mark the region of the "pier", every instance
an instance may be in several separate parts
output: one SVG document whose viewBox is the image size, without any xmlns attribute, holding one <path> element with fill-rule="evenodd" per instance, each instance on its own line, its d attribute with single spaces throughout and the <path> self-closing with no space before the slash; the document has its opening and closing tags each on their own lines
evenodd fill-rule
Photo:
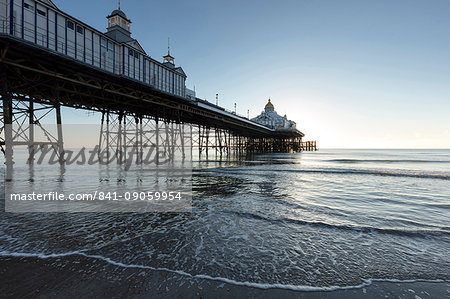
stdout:
<svg viewBox="0 0 450 299">
<path fill-rule="evenodd" d="M 145 140 L 151 139 L 153 144 L 182 151 L 184 156 L 185 147 L 178 144 L 170 144 L 169 135 L 183 130 L 182 125 L 189 124 L 191 137 L 190 146 L 198 149 L 199 156 L 214 153 L 219 156 L 242 155 L 247 153 L 290 152 L 317 150 L 316 142 L 303 142 L 304 133 L 297 129 L 276 129 L 268 127 L 196 97 L 188 96 L 185 84 L 186 74 L 182 68 L 176 66 L 169 50 L 162 63 L 148 55 L 130 33 L 130 21 L 120 9 L 112 12 L 108 17 L 108 32 L 103 33 L 61 11 L 50 1 L 34 1 L 0 0 L 0 62 L 1 126 L 0 145 L 7 158 L 6 165 L 13 164 L 13 147 L 23 145 L 31 149 L 44 144 L 52 146 L 63 161 L 64 152 L 61 107 L 67 107 L 102 113 L 99 143 L 102 148 L 117 153 L 129 147 L 143 146 Z M 58 131 L 55 137 L 46 134 L 48 141 L 36 141 L 34 128 L 40 125 L 40 118 L 44 111 L 54 113 Z"/>
</svg>

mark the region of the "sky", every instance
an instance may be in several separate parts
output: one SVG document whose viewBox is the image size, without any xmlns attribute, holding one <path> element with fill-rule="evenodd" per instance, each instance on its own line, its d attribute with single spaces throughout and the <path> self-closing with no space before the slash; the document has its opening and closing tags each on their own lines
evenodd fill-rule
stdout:
<svg viewBox="0 0 450 299">
<path fill-rule="evenodd" d="M 414 1 L 378 1 L 270 0 L 213 0 L 153 0 L 149 1 L 121 0 L 121 8 L 132 21 L 131 32 L 151 57 L 162 60 L 167 51 L 167 40 L 170 36 L 171 52 L 177 65 L 182 66 L 188 77 L 186 84 L 188 88 L 196 90 L 198 97 L 215 102 L 215 95 L 219 93 L 219 105 L 232 110 L 237 103 L 237 113 L 254 117 L 262 111 L 269 97 L 278 113 L 296 121 L 298 128 L 305 133 L 305 140 L 316 140 L 321 148 L 450 148 L 450 0 Z M 116 0 L 76 1 L 53 0 L 59 9 L 102 31 L 106 31 L 106 16 L 119 5 Z M 87 113 L 65 110 L 68 120 L 82 119 Z"/>
</svg>

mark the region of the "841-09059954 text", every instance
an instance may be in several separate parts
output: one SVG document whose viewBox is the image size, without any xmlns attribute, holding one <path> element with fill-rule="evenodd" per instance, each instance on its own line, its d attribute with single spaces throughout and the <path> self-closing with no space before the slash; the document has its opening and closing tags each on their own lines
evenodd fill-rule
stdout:
<svg viewBox="0 0 450 299">
<path fill-rule="evenodd" d="M 108 192 L 96 191 L 92 193 L 72 193 L 66 194 L 59 192 L 38 193 L 34 192 L 30 193 L 18 193 L 10 194 L 10 200 L 15 201 L 92 201 L 96 200 L 101 201 L 118 201 L 122 200 L 129 201 L 165 201 L 182 200 L 182 193 L 174 191 L 153 191 L 145 192 L 141 191 L 127 192 L 122 193 L 116 192 Z"/>
</svg>

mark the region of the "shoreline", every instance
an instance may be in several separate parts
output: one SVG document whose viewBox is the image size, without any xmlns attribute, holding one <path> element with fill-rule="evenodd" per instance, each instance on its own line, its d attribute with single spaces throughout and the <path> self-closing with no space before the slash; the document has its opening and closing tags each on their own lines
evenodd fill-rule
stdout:
<svg viewBox="0 0 450 299">
<path fill-rule="evenodd" d="M 150 267 L 127 267 L 108 262 L 104 259 L 95 258 L 74 253 L 70 255 L 55 255 L 44 258 L 33 256 L 28 257 L 8 255 L 4 254 L 0 256 L 1 272 L 3 278 L 0 288 L 0 292 L 7 297 L 29 296 L 34 297 L 64 297 L 71 296 L 96 297 L 100 296 L 144 298 L 142 297 L 175 298 L 225 297 L 266 298 L 280 297 L 287 298 L 371 298 L 390 297 L 413 298 L 444 298 L 450 295 L 450 281 L 411 281 L 383 280 L 371 279 L 359 286 L 337 287 L 318 289 L 299 286 L 297 290 L 291 290 L 288 286 L 278 287 L 268 285 L 264 288 L 255 286 L 264 284 L 241 283 L 212 278 L 205 275 L 190 276 L 178 274 L 176 270 L 167 271 L 151 269 Z"/>
</svg>

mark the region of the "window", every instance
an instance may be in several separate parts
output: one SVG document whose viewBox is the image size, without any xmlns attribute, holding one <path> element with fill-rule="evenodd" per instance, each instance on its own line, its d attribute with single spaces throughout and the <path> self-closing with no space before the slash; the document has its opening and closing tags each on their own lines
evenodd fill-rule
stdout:
<svg viewBox="0 0 450 299">
<path fill-rule="evenodd" d="M 24 3 L 24 8 L 31 10 L 33 9 L 33 6 L 27 3 Z"/>
<path fill-rule="evenodd" d="M 107 43 L 106 39 L 102 38 L 101 39 L 100 48 L 101 54 L 102 56 L 106 56 L 107 50 Z"/>
<path fill-rule="evenodd" d="M 112 42 L 108 41 L 107 42 L 107 48 L 108 54 L 108 58 L 113 59 L 114 57 L 114 44 Z"/>
<path fill-rule="evenodd" d="M 139 58 L 139 53 L 137 52 L 135 52 L 135 58 Z"/>
<path fill-rule="evenodd" d="M 134 51 L 131 49 L 129 49 L 129 54 L 130 56 L 134 56 Z"/>
<path fill-rule="evenodd" d="M 73 30 L 75 26 L 73 22 L 69 21 L 67 21 L 67 28 L 71 29 L 72 30 Z"/>
<path fill-rule="evenodd" d="M 46 12 L 43 11 L 39 9 L 37 9 L 37 13 L 45 17 L 46 16 Z"/>
<path fill-rule="evenodd" d="M 78 25 L 77 24 L 76 29 L 79 34 L 83 34 L 84 30 L 83 31 L 83 27 L 82 27 Z"/>
</svg>

